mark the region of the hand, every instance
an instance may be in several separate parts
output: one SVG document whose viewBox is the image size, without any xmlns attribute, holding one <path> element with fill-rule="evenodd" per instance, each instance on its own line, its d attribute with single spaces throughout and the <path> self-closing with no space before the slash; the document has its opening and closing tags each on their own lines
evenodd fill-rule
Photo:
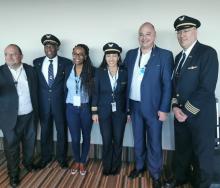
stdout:
<svg viewBox="0 0 220 188">
<path fill-rule="evenodd" d="M 167 119 L 167 113 L 160 111 L 158 111 L 158 114 L 159 120 L 163 122 L 164 121 Z"/>
<path fill-rule="evenodd" d="M 188 117 L 184 112 L 183 114 L 183 111 L 178 107 L 174 107 L 173 110 L 173 112 L 176 118 L 179 122 L 185 122 Z"/>
<path fill-rule="evenodd" d="M 131 116 L 129 115 L 127 115 L 127 123 L 130 123 L 131 121 Z"/>
<path fill-rule="evenodd" d="M 92 119 L 94 123 L 99 123 L 99 120 L 97 119 L 99 119 L 97 114 L 93 114 L 95 115 L 92 115 Z"/>
</svg>

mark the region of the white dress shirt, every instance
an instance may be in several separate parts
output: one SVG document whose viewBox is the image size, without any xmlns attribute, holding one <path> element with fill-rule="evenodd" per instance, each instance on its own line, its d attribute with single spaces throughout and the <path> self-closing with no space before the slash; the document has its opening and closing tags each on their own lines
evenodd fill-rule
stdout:
<svg viewBox="0 0 220 188">
<path fill-rule="evenodd" d="M 139 47 L 138 53 L 135 64 L 133 72 L 132 80 L 131 85 L 130 91 L 129 98 L 136 101 L 140 101 L 141 99 L 141 83 L 144 75 L 145 67 L 150 59 L 151 51 L 147 52 L 149 53 L 143 54 L 141 56 L 141 60 L 140 57 L 140 49 Z M 140 62 L 140 68 L 139 65 L 139 60 Z"/>
<path fill-rule="evenodd" d="M 186 61 L 186 60 L 190 53 L 192 49 L 197 41 L 196 41 L 187 49 L 182 51 L 182 55 L 184 52 L 186 54 L 185 61 L 183 63 L 181 69 L 183 67 Z M 179 61 L 176 69 L 178 69 L 179 65 L 180 62 L 182 58 L 181 57 Z"/>
<path fill-rule="evenodd" d="M 45 57 L 45 58 L 42 65 L 42 72 L 45 78 L 45 79 L 47 82 L 48 84 L 48 70 L 50 62 L 49 60 L 53 60 L 53 66 L 54 80 L 55 78 L 57 73 L 58 65 L 58 58 L 57 56 L 52 59 L 47 58 L 49 57 Z"/>
<path fill-rule="evenodd" d="M 18 115 L 24 115 L 29 113 L 33 111 L 32 103 L 31 100 L 29 87 L 26 73 L 24 68 L 23 67 L 22 63 L 21 66 L 16 70 L 13 69 L 9 67 L 9 69 L 13 77 L 13 79 L 15 83 L 16 88 L 18 96 Z"/>
<path fill-rule="evenodd" d="M 108 74 L 110 81 L 112 89 L 112 91 L 116 91 L 115 90 L 117 86 L 118 74 L 118 69 L 115 75 L 113 77 L 111 74 L 109 70 L 108 69 Z"/>
</svg>

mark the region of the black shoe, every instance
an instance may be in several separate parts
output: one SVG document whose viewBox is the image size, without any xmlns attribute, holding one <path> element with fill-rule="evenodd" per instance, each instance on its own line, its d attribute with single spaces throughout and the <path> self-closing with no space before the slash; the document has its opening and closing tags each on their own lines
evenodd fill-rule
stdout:
<svg viewBox="0 0 220 188">
<path fill-rule="evenodd" d="M 117 168 L 113 168 L 111 171 L 111 174 L 114 175 L 115 175 L 119 174 L 120 170 L 120 167 L 115 167 Z"/>
<path fill-rule="evenodd" d="M 29 172 L 33 171 L 34 170 L 34 166 L 31 164 L 27 165 L 24 165 L 25 169 Z"/>
<path fill-rule="evenodd" d="M 16 188 L 19 184 L 19 180 L 18 176 L 13 176 L 15 177 L 10 177 L 10 184 L 12 188 Z"/>
<path fill-rule="evenodd" d="M 40 160 L 37 164 L 33 165 L 33 168 L 36 170 L 45 168 L 52 160 L 46 160 L 48 161 Z"/>
<path fill-rule="evenodd" d="M 187 183 L 186 181 L 179 181 L 173 180 L 171 181 L 166 183 L 164 187 L 167 188 L 175 188 L 179 186 L 181 186 Z"/>
<path fill-rule="evenodd" d="M 128 178 L 133 179 L 137 177 L 142 174 L 145 170 L 144 168 L 139 170 L 137 170 L 136 168 L 132 170 L 129 175 Z"/>
<path fill-rule="evenodd" d="M 156 188 L 161 188 L 162 184 L 161 186 L 161 182 L 160 179 L 153 179 L 152 185 L 154 185 L 151 187 Z"/>
<path fill-rule="evenodd" d="M 68 163 L 65 161 L 58 161 L 59 165 L 62 169 L 64 169 L 68 168 Z"/>
<path fill-rule="evenodd" d="M 102 173 L 104 176 L 108 176 L 111 175 L 111 170 L 107 169 L 103 169 Z"/>
</svg>

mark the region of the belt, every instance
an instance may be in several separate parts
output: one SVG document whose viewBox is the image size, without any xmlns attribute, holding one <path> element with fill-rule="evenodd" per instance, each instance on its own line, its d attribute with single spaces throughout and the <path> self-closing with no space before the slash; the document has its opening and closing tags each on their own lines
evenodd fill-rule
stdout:
<svg viewBox="0 0 220 188">
<path fill-rule="evenodd" d="M 80 108 L 89 107 L 89 103 L 81 103 L 81 105 L 79 106 L 74 106 L 73 104 L 69 103 L 66 104 L 69 105 L 70 105 L 74 107 L 75 108 Z"/>
</svg>

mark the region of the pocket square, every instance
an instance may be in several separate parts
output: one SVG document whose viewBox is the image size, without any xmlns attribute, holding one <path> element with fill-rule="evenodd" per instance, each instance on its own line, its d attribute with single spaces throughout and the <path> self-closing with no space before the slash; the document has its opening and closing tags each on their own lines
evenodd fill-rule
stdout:
<svg viewBox="0 0 220 188">
<path fill-rule="evenodd" d="M 192 66 L 187 68 L 190 70 L 192 70 L 198 68 L 198 66 Z"/>
</svg>

